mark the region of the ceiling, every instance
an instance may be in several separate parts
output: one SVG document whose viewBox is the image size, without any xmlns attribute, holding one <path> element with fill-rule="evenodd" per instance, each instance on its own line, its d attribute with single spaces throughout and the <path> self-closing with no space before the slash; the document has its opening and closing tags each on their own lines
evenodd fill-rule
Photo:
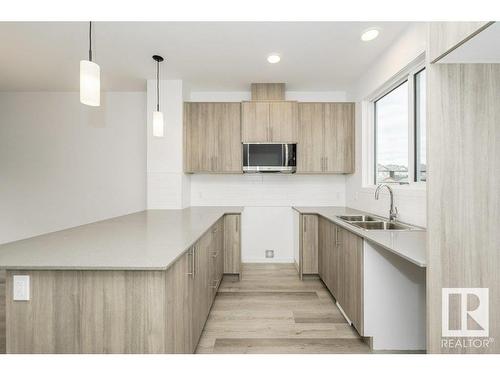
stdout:
<svg viewBox="0 0 500 375">
<path fill-rule="evenodd" d="M 95 22 L 94 27 L 94 61 L 100 65 L 102 89 L 108 91 L 144 91 L 146 86 L 145 80 L 155 78 L 155 63 L 150 57 L 154 54 L 162 54 L 167 62 L 162 63 L 161 78 L 185 80 L 192 90 L 207 91 L 234 91 L 247 90 L 250 82 L 286 82 L 289 90 L 299 91 L 308 90 L 346 90 L 393 41 L 410 24 L 403 22 Z M 77 91 L 79 86 L 79 60 L 88 59 L 88 22 L 0 22 L 0 91 Z M 380 36 L 371 42 L 363 42 L 359 39 L 363 30 L 375 26 L 381 29 Z M 273 65 L 266 62 L 266 57 L 273 52 L 281 55 L 281 62 Z"/>
</svg>

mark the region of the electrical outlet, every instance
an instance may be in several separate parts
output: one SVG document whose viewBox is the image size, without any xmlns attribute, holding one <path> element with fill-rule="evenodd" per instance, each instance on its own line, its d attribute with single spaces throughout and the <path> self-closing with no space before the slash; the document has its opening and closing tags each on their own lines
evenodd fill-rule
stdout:
<svg viewBox="0 0 500 375">
<path fill-rule="evenodd" d="M 265 257 L 268 258 L 274 258 L 274 250 L 265 250 Z"/>
<path fill-rule="evenodd" d="M 13 301 L 30 301 L 30 275 L 13 275 Z"/>
</svg>

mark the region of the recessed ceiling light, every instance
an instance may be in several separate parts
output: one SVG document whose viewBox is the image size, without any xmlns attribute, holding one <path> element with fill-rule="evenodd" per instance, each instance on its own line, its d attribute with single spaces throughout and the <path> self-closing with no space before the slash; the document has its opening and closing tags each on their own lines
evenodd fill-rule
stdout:
<svg viewBox="0 0 500 375">
<path fill-rule="evenodd" d="M 280 62 L 280 56 L 276 54 L 272 54 L 267 57 L 267 61 L 272 64 L 274 64 Z"/>
<path fill-rule="evenodd" d="M 364 31 L 361 36 L 361 40 L 364 41 L 370 41 L 378 37 L 379 33 L 379 29 L 375 28 L 371 28 Z"/>
</svg>

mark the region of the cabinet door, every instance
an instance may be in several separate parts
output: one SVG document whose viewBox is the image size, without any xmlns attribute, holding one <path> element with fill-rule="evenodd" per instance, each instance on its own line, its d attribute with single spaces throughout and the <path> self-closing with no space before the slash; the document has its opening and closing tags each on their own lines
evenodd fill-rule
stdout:
<svg viewBox="0 0 500 375">
<path fill-rule="evenodd" d="M 210 279 L 209 270 L 209 250 L 211 239 L 211 234 L 207 233 L 200 239 L 194 247 L 194 277 L 192 299 L 193 310 L 192 319 L 192 335 L 193 353 L 197 345 L 207 317 L 211 303 L 209 300 Z"/>
<path fill-rule="evenodd" d="M 217 160 L 217 166 L 216 171 L 226 173 L 242 173 L 242 155 L 241 132 L 241 103 L 214 103 L 217 109 L 218 125 L 217 133 L 218 133 L 217 147 L 218 151 Z"/>
<path fill-rule="evenodd" d="M 242 123 L 242 143 L 263 142 L 269 142 L 270 137 L 269 134 L 269 112 L 270 108 L 268 102 L 242 102 L 242 117 L 241 115 Z"/>
<path fill-rule="evenodd" d="M 224 252 L 223 245 L 223 219 L 219 219 L 210 230 L 211 235 L 211 239 L 209 253 L 209 270 L 210 272 L 208 293 L 209 291 L 209 301 L 210 307 L 216 295 L 219 284 L 222 281 Z"/>
<path fill-rule="evenodd" d="M 184 135 L 185 145 L 184 152 L 185 168 L 186 172 L 214 172 L 217 168 L 218 146 L 218 135 L 217 135 L 219 123 L 218 107 L 211 103 L 192 103 L 188 102 L 184 104 Z"/>
<path fill-rule="evenodd" d="M 235 274 L 240 274 L 241 256 L 241 236 L 240 223 L 241 215 L 230 214 L 232 215 L 224 215 L 224 273 Z"/>
<path fill-rule="evenodd" d="M 347 315 L 360 334 L 363 334 L 363 242 L 362 238 L 343 229 L 339 229 L 340 239 L 339 239 L 341 274 L 340 285 L 341 291 L 341 299 L 339 302 Z"/>
<path fill-rule="evenodd" d="M 332 250 L 331 248 L 334 244 L 332 225 L 329 221 L 321 217 L 320 216 L 318 223 L 318 245 L 320 250 L 319 268 L 320 276 L 323 281 L 329 290 L 331 291 L 332 287 L 332 276 L 333 274 L 330 269 L 330 259 L 332 255 Z"/>
<path fill-rule="evenodd" d="M 302 232 L 301 255 L 301 270 L 302 274 L 318 274 L 318 215 L 301 215 L 302 221 Z"/>
<path fill-rule="evenodd" d="M 324 103 L 298 103 L 298 110 L 299 116 L 297 154 L 297 173 L 321 173 L 322 171 L 324 156 L 323 144 L 324 118 Z"/>
<path fill-rule="evenodd" d="M 191 317 L 192 309 L 192 305 L 193 279 L 191 275 L 193 266 L 192 259 L 192 255 L 191 250 L 173 264 L 166 272 L 167 294 L 167 343 L 166 348 L 168 353 L 193 353 L 192 334 L 192 321 Z"/>
<path fill-rule="evenodd" d="M 297 102 L 271 102 L 269 112 L 270 119 L 269 122 L 269 138 L 270 142 L 289 143 L 297 143 L 298 135 L 298 106 Z"/>
<path fill-rule="evenodd" d="M 354 113 L 354 103 L 325 103 L 324 141 L 324 156 L 325 154 L 324 168 L 325 172 L 334 173 L 353 173 L 354 171 Z"/>
<path fill-rule="evenodd" d="M 331 287 L 330 291 L 334 296 L 336 300 L 340 300 L 343 296 L 342 294 L 343 290 L 340 286 L 340 280 L 344 271 L 341 264 L 340 255 L 340 232 L 341 228 L 333 223 L 330 223 L 331 227 L 331 239 L 332 243 L 330 253 L 329 262 L 329 266 L 331 283 Z"/>
</svg>

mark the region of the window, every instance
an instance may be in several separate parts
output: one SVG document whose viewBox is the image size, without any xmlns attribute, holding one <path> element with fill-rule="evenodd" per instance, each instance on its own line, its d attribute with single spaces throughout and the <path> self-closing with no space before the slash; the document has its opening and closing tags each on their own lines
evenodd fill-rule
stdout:
<svg viewBox="0 0 500 375">
<path fill-rule="evenodd" d="M 375 179 L 377 183 L 385 183 L 408 182 L 408 167 L 409 163 L 408 152 L 408 81 L 405 81 L 394 89 L 386 94 L 375 102 Z"/>
<path fill-rule="evenodd" d="M 372 151 L 373 158 L 371 162 L 373 174 L 372 183 L 378 184 L 383 183 L 406 184 L 421 183 L 426 181 L 426 133 L 425 129 L 426 105 L 425 95 L 426 89 L 426 73 L 422 61 L 402 73 L 387 86 L 378 93 L 371 102 L 372 124 Z"/>
</svg>

